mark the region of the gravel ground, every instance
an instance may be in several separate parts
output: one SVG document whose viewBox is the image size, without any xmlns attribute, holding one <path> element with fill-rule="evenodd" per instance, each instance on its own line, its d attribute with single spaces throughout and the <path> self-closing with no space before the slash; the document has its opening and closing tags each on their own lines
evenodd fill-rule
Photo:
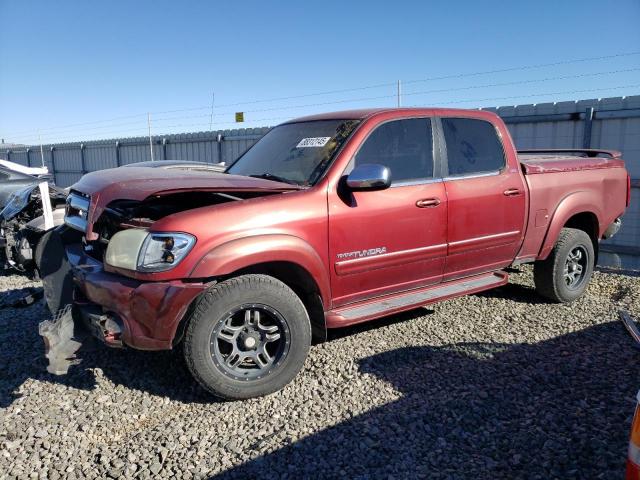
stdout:
<svg viewBox="0 0 640 480">
<path fill-rule="evenodd" d="M 84 347 L 83 362 L 66 377 L 52 377 L 44 371 L 43 347 L 36 325 L 48 315 L 42 302 L 24 309 L 0 309 L 0 478 L 205 478 L 218 475 L 224 478 L 336 477 L 363 478 L 623 478 L 629 427 L 640 382 L 640 353 L 616 317 L 619 306 L 640 316 L 640 278 L 597 272 L 585 298 L 569 306 L 548 304 L 533 292 L 530 269 L 512 275 L 512 284 L 494 291 L 453 300 L 358 327 L 332 333 L 330 342 L 313 347 L 304 370 L 290 386 L 268 398 L 226 403 L 213 401 L 196 386 L 176 354 L 109 350 L 98 345 Z M 0 277 L 0 291 L 36 285 L 18 276 Z"/>
</svg>

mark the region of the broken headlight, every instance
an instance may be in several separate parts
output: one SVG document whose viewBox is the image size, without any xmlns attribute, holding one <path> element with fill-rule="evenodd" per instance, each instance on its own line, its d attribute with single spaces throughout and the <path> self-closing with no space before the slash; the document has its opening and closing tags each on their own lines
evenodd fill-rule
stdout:
<svg viewBox="0 0 640 480">
<path fill-rule="evenodd" d="M 161 271 L 168 270 L 176 266 L 188 253 L 195 243 L 195 239 L 192 235 L 181 233 L 150 233 L 147 237 L 143 245 L 138 258 L 138 270 L 143 271 Z"/>
<path fill-rule="evenodd" d="M 129 229 L 118 232 L 110 239 L 105 256 L 105 262 L 114 267 L 145 272 L 158 272 L 172 269 L 185 257 L 194 245 L 196 240 L 194 236 L 184 233 L 155 233 L 139 229 Z"/>
<path fill-rule="evenodd" d="M 31 185 L 27 187 L 12 193 L 8 202 L 4 208 L 0 213 L 0 218 L 6 221 L 10 220 L 23 210 L 28 204 L 30 199 L 31 193 L 36 187 Z"/>
</svg>

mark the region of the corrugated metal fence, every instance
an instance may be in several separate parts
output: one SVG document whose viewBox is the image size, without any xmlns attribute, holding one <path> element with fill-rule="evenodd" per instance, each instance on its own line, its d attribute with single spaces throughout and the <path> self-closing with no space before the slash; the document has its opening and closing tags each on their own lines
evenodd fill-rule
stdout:
<svg viewBox="0 0 640 480">
<path fill-rule="evenodd" d="M 500 115 L 507 125 L 518 149 L 537 148 L 601 148 L 621 151 L 632 180 L 632 191 L 631 206 L 625 214 L 622 228 L 616 236 L 603 244 L 603 251 L 640 256 L 640 96 L 609 98 L 515 106 L 509 106 L 487 109 Z"/>
<path fill-rule="evenodd" d="M 632 178 L 632 206 L 626 214 L 621 231 L 612 241 L 606 242 L 608 250 L 640 256 L 640 96 L 599 99 L 502 107 L 487 109 L 497 113 L 505 120 L 518 148 L 596 148 L 621 150 Z M 53 173 L 57 184 L 61 186 L 70 186 L 85 173 L 141 161 L 150 160 L 149 137 L 119 139 L 48 145 L 43 146 L 45 162 Z M 231 162 L 269 130 L 262 128 L 180 134 L 154 137 L 154 156 L 156 160 L 167 159 L 191 160 L 217 163 L 221 161 Z M 0 148 L 0 157 L 26 165 L 41 166 L 41 154 L 39 145 L 32 147 L 9 150 Z"/>
<path fill-rule="evenodd" d="M 150 160 L 149 137 L 136 137 L 119 139 L 43 145 L 42 152 L 39 145 L 26 148 L 0 149 L 0 158 L 30 166 L 42 166 L 42 157 L 53 174 L 56 184 L 63 187 L 73 185 L 84 173 Z M 244 129 L 178 134 L 155 137 L 153 144 L 155 160 L 171 159 L 201 161 L 212 163 L 229 162 L 234 160 L 269 130 L 266 126 L 261 128 Z"/>
</svg>

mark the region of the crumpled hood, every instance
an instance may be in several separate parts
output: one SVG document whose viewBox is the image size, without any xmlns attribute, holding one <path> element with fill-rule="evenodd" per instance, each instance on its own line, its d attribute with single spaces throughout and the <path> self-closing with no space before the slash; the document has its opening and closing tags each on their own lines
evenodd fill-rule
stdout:
<svg viewBox="0 0 640 480">
<path fill-rule="evenodd" d="M 88 173 L 72 186 L 71 189 L 90 196 L 91 201 L 87 217 L 88 224 L 92 225 L 100 216 L 108 204 L 115 200 L 137 200 L 141 201 L 153 195 L 160 195 L 188 191 L 242 192 L 257 191 L 281 192 L 302 189 L 299 186 L 265 179 L 211 172 L 192 171 L 142 167 L 128 167 L 111 169 Z M 91 231 L 90 226 L 87 233 Z"/>
</svg>

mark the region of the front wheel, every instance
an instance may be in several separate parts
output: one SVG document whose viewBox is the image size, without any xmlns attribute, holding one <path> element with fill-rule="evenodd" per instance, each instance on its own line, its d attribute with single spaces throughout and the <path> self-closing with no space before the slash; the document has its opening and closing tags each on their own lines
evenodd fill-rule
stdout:
<svg viewBox="0 0 640 480">
<path fill-rule="evenodd" d="M 587 287 L 593 272 L 595 258 L 593 245 L 591 239 L 587 233 L 581 230 L 570 228 L 563 228 L 553 249 L 548 258 L 534 263 L 534 279 L 536 290 L 542 295 L 556 302 L 565 303 L 573 301 L 581 296 Z"/>
<path fill-rule="evenodd" d="M 311 342 L 311 329 L 308 314 L 301 300 L 289 287 L 275 278 L 264 275 L 244 275 L 226 281 L 214 286 L 204 294 L 189 320 L 184 342 L 184 351 L 186 362 L 192 374 L 205 389 L 217 396 L 227 399 L 243 399 L 266 395 L 282 388 L 292 380 L 302 368 Z"/>
</svg>

